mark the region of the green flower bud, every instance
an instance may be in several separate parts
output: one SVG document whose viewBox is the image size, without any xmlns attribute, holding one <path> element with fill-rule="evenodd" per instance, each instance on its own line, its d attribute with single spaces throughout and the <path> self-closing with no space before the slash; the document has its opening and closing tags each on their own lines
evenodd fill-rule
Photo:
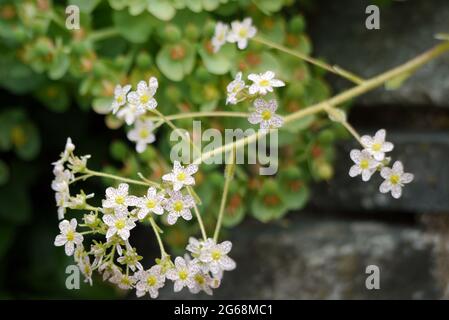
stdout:
<svg viewBox="0 0 449 320">
<path fill-rule="evenodd" d="M 195 41 L 199 38 L 200 34 L 200 31 L 198 27 L 191 23 L 187 25 L 185 29 L 185 33 L 188 40 Z"/>
<path fill-rule="evenodd" d="M 163 39 L 169 42 L 175 42 L 180 41 L 182 37 L 182 33 L 180 29 L 176 25 L 172 24 L 168 24 L 165 28 L 163 32 Z"/>
<path fill-rule="evenodd" d="M 149 68 L 152 64 L 153 63 L 152 58 L 148 52 L 144 51 L 143 51 L 139 53 L 136 59 L 137 66 L 140 68 L 144 69 Z"/>
<path fill-rule="evenodd" d="M 290 20 L 289 24 L 289 28 L 292 33 L 300 33 L 304 32 L 306 27 L 306 23 L 304 18 L 302 15 L 298 15 L 294 17 L 294 18 Z"/>
</svg>

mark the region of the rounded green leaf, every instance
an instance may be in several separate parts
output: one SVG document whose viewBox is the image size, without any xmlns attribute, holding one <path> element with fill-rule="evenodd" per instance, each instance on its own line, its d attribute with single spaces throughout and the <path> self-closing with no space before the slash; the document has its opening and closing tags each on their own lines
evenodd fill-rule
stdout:
<svg viewBox="0 0 449 320">
<path fill-rule="evenodd" d="M 171 19 L 175 16 L 176 12 L 176 10 L 172 5 L 169 0 L 151 0 L 153 1 L 149 1 L 147 8 L 148 11 L 160 20 L 167 21 Z"/>
<path fill-rule="evenodd" d="M 113 20 L 116 28 L 120 35 L 124 37 L 127 40 L 134 43 L 142 43 L 146 42 L 150 35 L 152 31 L 153 20 L 151 16 L 147 13 L 143 13 L 137 16 L 132 16 L 126 9 L 121 11 L 114 11 L 113 16 Z"/>
</svg>

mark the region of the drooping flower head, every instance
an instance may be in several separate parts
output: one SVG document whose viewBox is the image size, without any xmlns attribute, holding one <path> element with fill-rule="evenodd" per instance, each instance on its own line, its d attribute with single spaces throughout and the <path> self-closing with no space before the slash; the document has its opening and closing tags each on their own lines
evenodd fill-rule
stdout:
<svg viewBox="0 0 449 320">
<path fill-rule="evenodd" d="M 246 48 L 248 44 L 248 40 L 256 35 L 257 30 L 252 24 L 252 18 L 245 18 L 242 22 L 238 21 L 233 21 L 231 24 L 231 29 L 227 37 L 227 41 L 231 43 L 237 43 L 238 48 L 242 50 Z"/>
<path fill-rule="evenodd" d="M 245 82 L 242 79 L 242 72 L 238 72 L 235 77 L 234 80 L 227 85 L 227 95 L 226 104 L 230 104 L 235 105 L 238 101 L 239 94 L 246 88 Z"/>
</svg>

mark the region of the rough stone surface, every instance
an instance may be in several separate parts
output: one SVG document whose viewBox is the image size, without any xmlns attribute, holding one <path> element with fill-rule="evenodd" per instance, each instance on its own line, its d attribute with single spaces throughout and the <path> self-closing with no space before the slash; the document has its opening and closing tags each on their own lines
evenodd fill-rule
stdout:
<svg viewBox="0 0 449 320">
<path fill-rule="evenodd" d="M 437 44 L 434 35 L 442 32 L 449 33 L 449 1 L 443 0 L 422 1 L 418 0 L 408 1 L 392 1 L 391 6 L 381 7 L 380 12 L 380 30 L 366 30 L 365 21 L 368 16 L 365 12 L 366 7 L 374 2 L 365 0 L 346 0 L 344 1 L 319 1 L 317 5 L 318 9 L 315 15 L 309 19 L 309 25 L 308 30 L 311 34 L 315 49 L 314 55 L 324 57 L 331 63 L 338 65 L 364 77 L 371 77 L 403 63 Z M 446 55 L 418 70 L 400 89 L 395 91 L 377 90 L 358 99 L 359 104 L 374 105 L 382 104 L 395 105 L 429 105 L 449 107 L 449 54 Z M 349 86 L 348 82 L 338 80 L 335 87 L 340 90 Z"/>
<path fill-rule="evenodd" d="M 231 256 L 237 261 L 237 270 L 226 273 L 221 289 L 216 290 L 213 298 L 205 295 L 191 295 L 185 288 L 180 294 L 173 294 L 171 285 L 161 292 L 161 298 L 166 299 L 341 299 L 420 299 L 439 298 L 441 294 L 431 273 L 432 267 L 432 240 L 419 230 L 413 227 L 372 222 L 367 222 L 316 216 L 316 214 L 291 214 L 295 218 L 286 225 L 282 226 L 265 225 L 249 221 L 230 234 L 234 245 Z M 380 269 L 380 290 L 366 290 L 365 283 L 367 275 L 365 272 L 367 265 L 377 265 Z"/>
<path fill-rule="evenodd" d="M 352 178 L 348 175 L 349 169 L 353 163 L 348 154 L 352 148 L 361 148 L 354 142 L 348 142 L 338 147 L 338 154 L 336 162 L 335 176 L 331 181 L 314 186 L 315 190 L 312 202 L 317 208 L 325 210 L 345 210 L 356 211 L 365 210 L 370 211 L 377 210 L 417 213 L 428 213 L 449 212 L 449 132 L 443 133 L 429 133 L 410 131 L 389 131 L 388 140 L 395 142 L 395 149 L 390 155 L 393 159 L 402 161 L 406 171 L 414 173 L 415 177 L 414 181 L 403 188 L 403 196 L 398 200 L 392 198 L 390 194 L 381 194 L 378 189 L 383 180 L 379 174 L 375 174 L 369 182 L 363 182 L 360 177 Z M 367 133 L 372 135 L 375 131 Z"/>
</svg>

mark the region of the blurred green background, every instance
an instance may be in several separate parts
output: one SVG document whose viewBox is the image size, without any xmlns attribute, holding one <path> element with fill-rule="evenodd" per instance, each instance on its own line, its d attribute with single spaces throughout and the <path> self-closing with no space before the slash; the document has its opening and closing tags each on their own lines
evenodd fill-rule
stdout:
<svg viewBox="0 0 449 320">
<path fill-rule="evenodd" d="M 70 291 L 65 288 L 65 267 L 74 261 L 53 245 L 58 223 L 53 193 L 50 187 L 52 178 L 51 163 L 56 160 L 69 135 L 77 146 L 77 154 L 91 154 L 90 167 L 127 176 L 135 176 L 138 171 L 157 180 L 166 169 L 170 144 L 167 140 L 168 129 L 158 131 L 158 141 L 143 154 L 137 155 L 132 144 L 126 140 L 126 129 L 121 121 L 107 114 L 115 84 L 135 83 L 156 75 L 160 84 L 156 97 L 161 112 L 168 114 L 199 110 L 225 110 L 231 108 L 224 105 L 226 85 L 237 71 L 249 73 L 273 70 L 288 86 L 279 91 L 280 113 L 292 112 L 328 97 L 332 92 L 323 77 L 323 72 L 290 57 L 253 43 L 243 52 L 228 44 L 217 54 L 212 54 L 210 41 L 216 20 L 229 21 L 251 16 L 261 36 L 307 54 L 312 54 L 312 44 L 307 34 L 306 17 L 308 10 L 317 9 L 313 0 L 81 0 L 61 1 L 41 0 L 0 1 L 0 298 L 112 298 L 120 296 L 110 285 L 94 277 L 94 287 L 83 284 L 81 290 Z M 265 222 L 280 219 L 289 211 L 304 208 L 309 197 L 309 184 L 333 177 L 334 141 L 348 136 L 343 130 L 323 117 L 309 117 L 281 134 L 281 171 L 274 177 L 251 176 L 258 166 L 240 166 L 233 182 L 224 223 L 227 228 L 237 226 L 245 217 Z M 203 167 L 198 177 L 198 192 L 203 198 L 207 227 L 212 228 L 223 179 L 220 166 Z M 197 231 L 197 226 L 190 224 L 177 224 L 163 236 L 174 252 L 184 247 L 187 237 Z M 80 30 L 68 30 L 65 25 L 65 9 L 70 3 L 80 7 Z M 205 120 L 203 125 L 218 128 L 248 127 L 247 121 L 222 120 Z M 97 181 L 87 182 L 86 191 L 102 195 L 106 184 Z M 192 125 L 189 121 L 177 123 L 187 129 Z M 249 106 L 244 104 L 233 108 L 243 110 Z"/>
</svg>

